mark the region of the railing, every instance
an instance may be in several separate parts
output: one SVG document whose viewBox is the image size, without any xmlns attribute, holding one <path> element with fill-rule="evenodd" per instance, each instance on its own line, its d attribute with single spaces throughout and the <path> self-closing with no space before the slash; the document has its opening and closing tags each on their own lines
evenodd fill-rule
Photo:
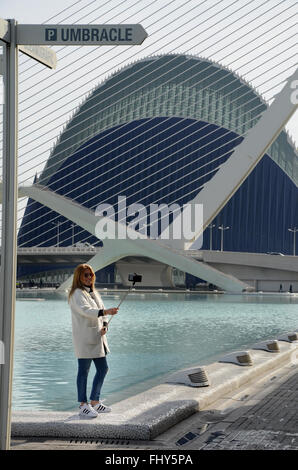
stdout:
<svg viewBox="0 0 298 470">
<path fill-rule="evenodd" d="M 56 289 L 60 286 L 60 282 L 45 282 L 45 281 L 41 283 L 39 282 L 23 280 L 19 280 L 16 284 L 16 288 L 19 290 L 28 289 L 33 289 L 35 290 L 39 288 L 47 288 Z"/>
<path fill-rule="evenodd" d="M 95 253 L 99 251 L 100 251 L 101 247 L 87 246 L 78 247 L 72 246 L 66 246 L 58 247 L 52 246 L 54 247 L 18 247 L 17 252 L 19 254 L 36 254 L 40 253 L 47 254 L 54 254 L 52 253 L 60 254 L 69 253 L 67 254 L 74 253 L 91 253 L 89 252 Z M 0 252 L 1 254 L 1 250 L 0 248 Z"/>
</svg>

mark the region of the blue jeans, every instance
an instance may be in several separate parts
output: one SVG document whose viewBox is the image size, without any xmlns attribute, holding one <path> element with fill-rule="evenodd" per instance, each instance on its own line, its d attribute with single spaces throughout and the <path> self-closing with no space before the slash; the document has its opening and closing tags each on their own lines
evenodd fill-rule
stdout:
<svg viewBox="0 0 298 470">
<path fill-rule="evenodd" d="M 95 401 L 99 401 L 100 394 L 101 390 L 108 368 L 106 357 L 104 357 L 91 359 L 87 358 L 78 359 L 78 372 L 77 379 L 78 401 L 87 403 L 87 379 L 92 360 L 94 362 L 96 369 L 96 373 L 94 377 L 93 382 L 92 388 L 90 396 L 90 400 Z"/>
</svg>

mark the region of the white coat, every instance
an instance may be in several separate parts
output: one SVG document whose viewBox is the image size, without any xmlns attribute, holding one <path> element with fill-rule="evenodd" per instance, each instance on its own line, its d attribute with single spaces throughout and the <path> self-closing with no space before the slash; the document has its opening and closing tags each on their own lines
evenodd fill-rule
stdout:
<svg viewBox="0 0 298 470">
<path fill-rule="evenodd" d="M 102 316 L 98 317 L 98 313 L 100 309 L 104 309 L 104 305 L 98 292 L 89 293 L 88 290 L 77 288 L 73 293 L 69 300 L 72 316 L 72 335 L 75 354 L 77 358 L 95 358 L 104 357 L 109 351 L 106 335 L 101 335 L 100 330 L 103 326 L 103 319 L 107 320 L 107 316 Z"/>
</svg>

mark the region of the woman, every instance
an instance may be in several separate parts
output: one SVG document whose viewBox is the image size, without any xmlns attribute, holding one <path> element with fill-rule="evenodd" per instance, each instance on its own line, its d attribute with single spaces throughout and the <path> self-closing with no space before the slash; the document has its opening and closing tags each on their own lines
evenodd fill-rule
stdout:
<svg viewBox="0 0 298 470">
<path fill-rule="evenodd" d="M 107 329 L 105 319 L 106 315 L 114 315 L 118 312 L 118 308 L 104 309 L 104 305 L 99 294 L 96 291 L 94 287 L 95 281 L 95 274 L 91 266 L 87 264 L 80 264 L 75 270 L 71 289 L 68 297 L 72 315 L 72 325 L 73 343 L 76 357 L 78 358 L 78 371 L 77 380 L 78 400 L 80 403 L 80 415 L 90 418 L 96 418 L 98 414 L 111 411 L 111 409 L 104 405 L 99 399 L 102 385 L 106 374 L 108 370 L 106 356 L 109 351 L 106 335 Z M 87 400 L 87 380 L 90 367 L 92 360 L 96 368 L 96 373 L 94 377 L 90 398 L 90 405 Z"/>
</svg>

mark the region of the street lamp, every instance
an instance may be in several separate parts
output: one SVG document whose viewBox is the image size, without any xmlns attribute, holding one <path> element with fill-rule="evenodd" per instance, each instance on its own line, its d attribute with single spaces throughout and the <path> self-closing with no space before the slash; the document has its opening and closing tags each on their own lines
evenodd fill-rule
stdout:
<svg viewBox="0 0 298 470">
<path fill-rule="evenodd" d="M 230 229 L 230 227 L 229 226 L 225 227 L 222 225 L 221 224 L 218 228 L 220 231 L 221 229 L 221 251 L 223 251 L 223 237 L 224 231 Z"/>
<path fill-rule="evenodd" d="M 210 243 L 209 242 L 210 246 L 209 249 L 212 250 L 212 230 L 215 226 L 215 224 L 211 224 L 207 227 L 210 229 L 210 239 L 209 237 Z"/>
<path fill-rule="evenodd" d="M 288 228 L 288 231 L 293 232 L 293 256 L 296 256 L 296 232 L 298 232 L 298 228 L 296 227 L 292 228 Z"/>
<path fill-rule="evenodd" d="M 72 246 L 74 246 L 74 229 L 76 225 L 75 224 L 71 224 L 72 232 Z"/>
<path fill-rule="evenodd" d="M 53 225 L 57 226 L 57 247 L 59 247 L 59 228 L 62 223 L 61 221 L 60 223 L 59 219 L 57 222 L 52 222 Z"/>
</svg>

